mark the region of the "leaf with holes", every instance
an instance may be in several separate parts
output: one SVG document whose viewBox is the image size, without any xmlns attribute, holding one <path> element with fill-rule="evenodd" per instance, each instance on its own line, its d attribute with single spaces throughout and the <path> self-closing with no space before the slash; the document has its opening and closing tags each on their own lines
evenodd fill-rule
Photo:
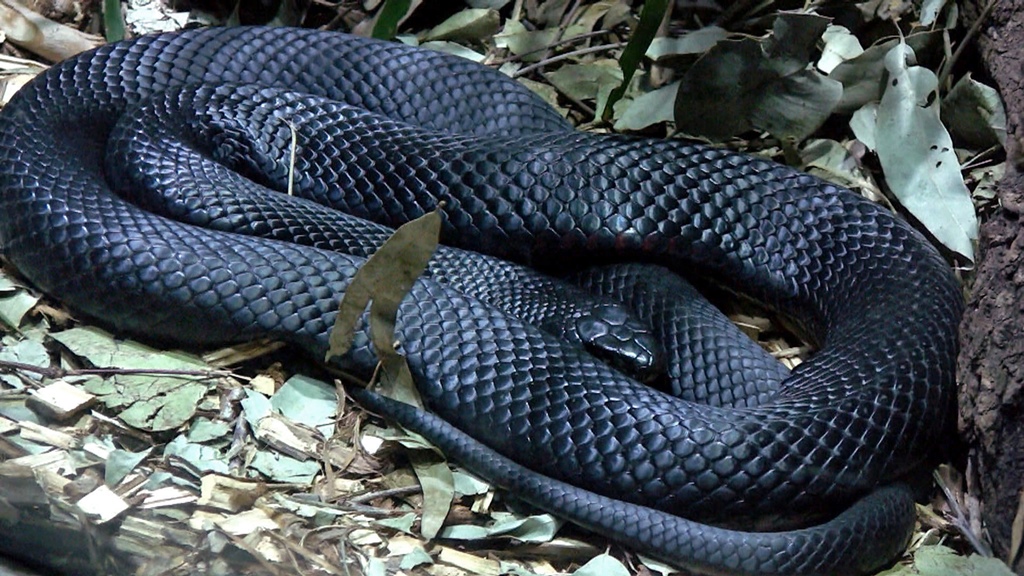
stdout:
<svg viewBox="0 0 1024 576">
<path fill-rule="evenodd" d="M 964 183 L 950 136 L 940 121 L 936 76 L 924 67 L 907 65 L 914 57 L 913 51 L 903 42 L 890 51 L 885 60 L 889 81 L 877 109 L 874 139 L 877 152 L 887 183 L 901 203 L 945 246 L 973 262 L 974 244 L 978 236 L 978 223 L 969 191 Z"/>
</svg>

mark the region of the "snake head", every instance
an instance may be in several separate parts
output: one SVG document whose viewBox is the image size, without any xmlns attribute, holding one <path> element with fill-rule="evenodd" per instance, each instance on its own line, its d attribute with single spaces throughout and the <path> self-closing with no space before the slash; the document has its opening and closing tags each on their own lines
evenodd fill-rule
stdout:
<svg viewBox="0 0 1024 576">
<path fill-rule="evenodd" d="M 654 335 L 652 330 L 627 313 L 623 307 L 616 305 L 598 305 L 587 310 L 576 319 L 574 327 L 577 335 L 585 348 L 592 354 L 617 369 L 644 382 L 652 381 L 665 372 L 664 352 L 660 343 Z"/>
</svg>

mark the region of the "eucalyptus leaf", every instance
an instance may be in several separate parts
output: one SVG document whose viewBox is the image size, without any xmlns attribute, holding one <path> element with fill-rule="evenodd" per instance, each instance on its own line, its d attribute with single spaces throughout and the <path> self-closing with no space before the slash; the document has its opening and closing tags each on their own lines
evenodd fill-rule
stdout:
<svg viewBox="0 0 1024 576">
<path fill-rule="evenodd" d="M 250 389 L 245 390 L 246 397 L 240 401 L 246 423 L 254 429 L 258 426 L 259 421 L 269 415 L 273 410 L 270 400 L 262 394 Z"/>
<path fill-rule="evenodd" d="M 378 519 L 374 522 L 380 525 L 412 535 L 414 535 L 412 528 L 418 516 L 414 513 L 410 512 L 410 513 L 395 517 Z"/>
<path fill-rule="evenodd" d="M 430 41 L 420 44 L 420 47 L 461 57 L 474 62 L 481 63 L 486 59 L 486 55 L 454 42 L 446 41 Z"/>
<path fill-rule="evenodd" d="M 15 362 L 45 368 L 50 367 L 50 358 L 49 351 L 41 343 L 34 340 L 25 339 L 0 347 L 0 360 Z M 14 374 L 0 373 L 0 380 L 15 388 L 20 389 L 24 388 L 21 378 Z M 42 379 L 42 375 L 27 371 L 20 371 L 23 376 L 37 381 Z"/>
<path fill-rule="evenodd" d="M 523 60 L 527 62 L 535 62 L 544 56 L 545 51 L 551 46 L 559 35 L 559 29 L 527 30 L 519 20 L 507 20 L 501 32 L 494 35 L 495 47 L 506 49 L 516 56 L 523 56 Z"/>
<path fill-rule="evenodd" d="M 40 298 L 34 295 L 27 290 L 23 289 L 10 284 L 10 289 L 3 291 L 0 295 L 0 322 L 13 329 L 18 329 L 21 325 L 26 315 L 38 302 Z"/>
<path fill-rule="evenodd" d="M 940 120 L 936 77 L 931 71 L 919 66 L 908 66 L 913 54 L 908 45 L 900 44 L 890 51 L 885 60 L 890 80 L 878 108 L 876 132 L 876 151 L 888 184 L 901 203 L 945 246 L 973 261 L 974 253 L 973 243 L 978 238 L 978 223 L 969 191 L 964 183 L 951 139 Z"/>
<path fill-rule="evenodd" d="M 226 456 L 220 450 L 205 445 L 189 442 L 185 436 L 179 435 L 164 447 L 164 457 L 177 457 L 182 459 L 198 472 L 212 472 L 222 474 L 229 474 Z"/>
<path fill-rule="evenodd" d="M 857 190 L 868 191 L 874 196 L 881 196 L 869 174 L 865 172 L 857 161 L 842 144 L 833 140 L 823 139 L 818 139 L 807 142 L 800 152 L 801 163 L 804 170 L 817 176 L 845 187 Z"/>
<path fill-rule="evenodd" d="M 822 39 L 824 43 L 817 67 L 821 72 L 828 74 L 840 64 L 860 56 L 864 51 L 857 37 L 844 27 L 830 24 L 823 34 Z"/>
<path fill-rule="evenodd" d="M 86 386 L 86 390 L 98 395 L 106 407 L 119 409 L 119 418 L 128 425 L 147 431 L 162 431 L 174 429 L 186 423 L 194 415 L 199 402 L 213 385 L 203 374 L 213 369 L 196 356 L 176 351 L 161 351 L 130 340 L 119 340 L 103 330 L 91 327 L 80 327 L 53 334 L 52 337 L 78 356 L 86 358 L 95 366 L 136 371 L 154 370 L 154 374 L 138 373 L 115 373 L 108 378 L 108 383 L 98 387 Z"/>
<path fill-rule="evenodd" d="M 547 79 L 561 92 L 576 100 L 589 100 L 603 90 L 607 91 L 613 89 L 622 82 L 622 74 L 616 61 L 609 59 L 603 59 L 584 64 L 572 64 L 563 66 L 558 69 L 547 74 Z"/>
<path fill-rule="evenodd" d="M 135 467 L 148 457 L 153 448 L 149 448 L 140 452 L 130 452 L 125 450 L 117 449 L 111 451 L 106 460 L 104 471 L 104 478 L 105 484 L 109 487 L 113 487 L 120 483 Z"/>
<path fill-rule="evenodd" d="M 869 149 L 873 150 L 877 149 L 876 127 L 877 129 L 878 103 L 870 103 L 865 105 L 853 113 L 849 125 L 855 137 Z"/>
<path fill-rule="evenodd" d="M 214 440 L 224 440 L 229 436 L 232 430 L 228 423 L 219 420 L 213 421 L 207 418 L 198 418 L 193 420 L 187 433 L 187 437 L 188 441 L 196 443 L 207 442 Z"/>
<path fill-rule="evenodd" d="M 615 131 L 639 131 L 653 125 L 672 121 L 677 92 L 679 88 L 679 82 L 674 82 L 653 91 L 642 94 L 633 99 L 618 117 L 614 125 Z"/>
<path fill-rule="evenodd" d="M 675 103 L 674 115 L 677 127 L 686 134 L 720 140 L 754 129 L 767 130 L 777 137 L 801 140 L 819 127 L 832 112 L 842 95 L 840 84 L 823 76 L 810 66 L 809 57 L 828 20 L 817 16 L 785 13 L 776 18 L 772 36 L 760 40 L 750 39 L 720 41 L 691 67 L 681 80 Z"/>
<path fill-rule="evenodd" d="M 474 476 L 456 469 L 453 473 L 453 485 L 457 494 L 464 496 L 474 496 L 484 494 L 491 490 L 491 485 Z"/>
<path fill-rule="evenodd" d="M 941 118 L 948 127 L 954 140 L 977 151 L 983 150 L 996 145 L 1005 146 L 1007 121 L 1004 107 L 998 91 L 972 79 L 969 72 L 958 81 L 943 101 L 941 107 Z"/>
<path fill-rule="evenodd" d="M 890 569 L 880 573 L 876 576 L 1013 576 L 1013 572 L 1000 559 L 983 557 L 976 554 L 968 556 L 960 555 L 953 550 L 944 546 L 935 545 L 919 547 L 913 554 L 913 560 L 911 564 L 905 564 L 901 563 Z"/>
<path fill-rule="evenodd" d="M 572 38 L 592 31 L 597 20 L 605 16 L 616 7 L 617 2 L 605 2 L 590 5 L 581 17 L 564 29 L 556 26 L 529 30 L 518 20 L 507 20 L 501 30 L 492 37 L 496 47 L 506 49 L 513 54 L 520 57 L 522 62 L 537 62 L 550 55 L 559 39 Z"/>
<path fill-rule="evenodd" d="M 271 398 L 270 403 L 275 410 L 293 421 L 317 429 L 327 437 L 333 435 L 338 405 L 337 393 L 334 386 L 307 376 L 299 374 L 289 378 Z"/>
<path fill-rule="evenodd" d="M 678 37 L 658 37 L 653 40 L 647 51 L 646 56 L 654 61 L 671 60 L 680 56 L 692 56 L 702 54 L 707 51 L 720 41 L 728 38 L 728 32 L 724 29 L 717 26 L 708 26 L 688 32 Z"/>
<path fill-rule="evenodd" d="M 408 571 L 420 566 L 433 564 L 433 559 L 426 551 L 421 548 L 417 548 L 412 551 L 402 556 L 401 561 L 399 566 L 401 570 Z"/>
<path fill-rule="evenodd" d="M 404 358 L 395 349 L 395 325 L 400 304 L 425 268 L 438 244 L 441 221 L 440 211 L 435 210 L 399 227 L 393 234 L 359 269 L 342 298 L 336 320 L 329 338 L 329 347 L 326 360 L 347 352 L 351 346 L 364 311 L 369 304 L 370 310 L 369 319 L 371 340 L 380 362 L 378 392 L 392 398 L 421 407 L 421 401 Z"/>
<path fill-rule="evenodd" d="M 893 38 L 880 41 L 865 50 L 860 55 L 837 64 L 829 73 L 830 78 L 843 84 L 843 95 L 836 107 L 836 112 L 850 113 L 869 103 L 880 100 L 886 79 L 885 56 L 900 43 L 900 39 Z M 941 42 L 942 36 L 941 31 L 930 31 L 908 35 L 905 42 L 912 48 L 915 54 L 933 50 L 935 45 Z"/>
<path fill-rule="evenodd" d="M 581 567 L 571 574 L 573 576 L 629 576 L 630 572 L 621 562 L 609 554 L 605 553 L 594 557 Z"/>
<path fill-rule="evenodd" d="M 596 27 L 599 21 L 603 18 L 617 5 L 623 3 L 619 0 L 598 0 L 590 3 L 584 7 L 573 23 L 573 27 L 579 27 L 579 31 L 574 31 L 572 35 L 578 35 L 584 33 L 593 31 Z"/>
<path fill-rule="evenodd" d="M 500 28 L 500 16 L 496 10 L 483 8 L 478 9 L 472 8 L 458 12 L 426 33 L 423 38 L 424 41 L 438 41 L 442 40 L 465 41 L 478 41 L 489 38 L 495 34 Z"/>
<path fill-rule="evenodd" d="M 493 521 L 486 525 L 474 524 L 455 525 L 446 527 L 440 532 L 440 536 L 447 539 L 474 541 L 507 536 L 525 542 L 541 543 L 552 541 L 563 522 L 550 514 L 543 514 L 524 516 L 508 513 L 495 512 L 491 514 Z"/>
<path fill-rule="evenodd" d="M 764 95 L 763 105 L 755 107 L 750 113 L 750 119 L 753 126 L 761 130 L 765 130 L 778 137 L 802 140 L 819 128 L 831 114 L 842 95 L 842 84 L 821 75 L 813 70 L 808 69 L 786 76 L 768 87 Z"/>
<path fill-rule="evenodd" d="M 304 484 L 310 484 L 320 471 L 320 465 L 315 461 L 303 461 L 269 450 L 264 449 L 255 452 L 248 468 L 259 472 L 273 482 Z"/>
<path fill-rule="evenodd" d="M 919 16 L 919 21 L 922 26 L 931 26 L 937 19 L 943 7 L 947 4 L 948 0 L 922 0 Z"/>
<path fill-rule="evenodd" d="M 975 169 L 971 171 L 971 177 L 976 183 L 973 189 L 973 197 L 977 200 L 994 200 L 997 196 L 998 185 L 1003 179 L 1006 168 L 1006 161 L 999 164 Z"/>
<path fill-rule="evenodd" d="M 429 540 L 434 538 L 441 529 L 450 509 L 455 493 L 451 470 L 445 461 L 426 451 L 416 451 L 408 453 L 413 469 L 421 485 L 423 496 L 423 509 L 421 517 L 421 532 L 423 537 Z"/>
</svg>

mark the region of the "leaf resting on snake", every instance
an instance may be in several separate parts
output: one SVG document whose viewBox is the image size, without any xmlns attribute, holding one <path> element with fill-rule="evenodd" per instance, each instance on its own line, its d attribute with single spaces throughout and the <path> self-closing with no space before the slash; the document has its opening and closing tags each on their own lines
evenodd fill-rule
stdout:
<svg viewBox="0 0 1024 576">
<path fill-rule="evenodd" d="M 436 209 L 397 228 L 391 237 L 360 267 L 341 300 L 337 317 L 329 339 L 330 346 L 325 359 L 328 363 L 335 357 L 346 353 L 351 347 L 364 311 L 369 304 L 369 320 L 371 339 L 379 359 L 379 363 L 376 381 L 377 391 L 389 397 L 424 408 L 405 359 L 396 349 L 395 327 L 399 306 L 415 282 L 423 273 L 438 244 L 441 222 L 440 210 Z"/>
</svg>

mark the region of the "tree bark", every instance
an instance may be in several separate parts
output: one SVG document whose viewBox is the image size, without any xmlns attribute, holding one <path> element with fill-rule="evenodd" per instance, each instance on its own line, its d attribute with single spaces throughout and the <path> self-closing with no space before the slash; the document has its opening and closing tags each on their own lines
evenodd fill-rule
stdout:
<svg viewBox="0 0 1024 576">
<path fill-rule="evenodd" d="M 1024 173 L 1021 156 L 1024 133 L 1024 50 L 1024 0 L 1002 0 L 997 3 L 980 29 L 978 48 L 983 63 L 1003 97 L 1007 112 L 1007 172 L 998 188 L 999 210 L 982 225 L 976 277 L 962 324 L 958 379 L 961 384 L 959 428 L 969 447 L 969 457 L 977 479 L 977 496 L 982 500 L 982 515 L 996 554 L 1009 563 L 1016 573 L 1024 574 L 1024 560 L 1009 557 L 1013 525 L 1019 508 L 1024 510 L 1024 359 L 1024 233 L 1020 220 L 1024 210 Z M 967 23 L 975 22 L 989 0 L 971 0 L 962 3 Z"/>
</svg>

